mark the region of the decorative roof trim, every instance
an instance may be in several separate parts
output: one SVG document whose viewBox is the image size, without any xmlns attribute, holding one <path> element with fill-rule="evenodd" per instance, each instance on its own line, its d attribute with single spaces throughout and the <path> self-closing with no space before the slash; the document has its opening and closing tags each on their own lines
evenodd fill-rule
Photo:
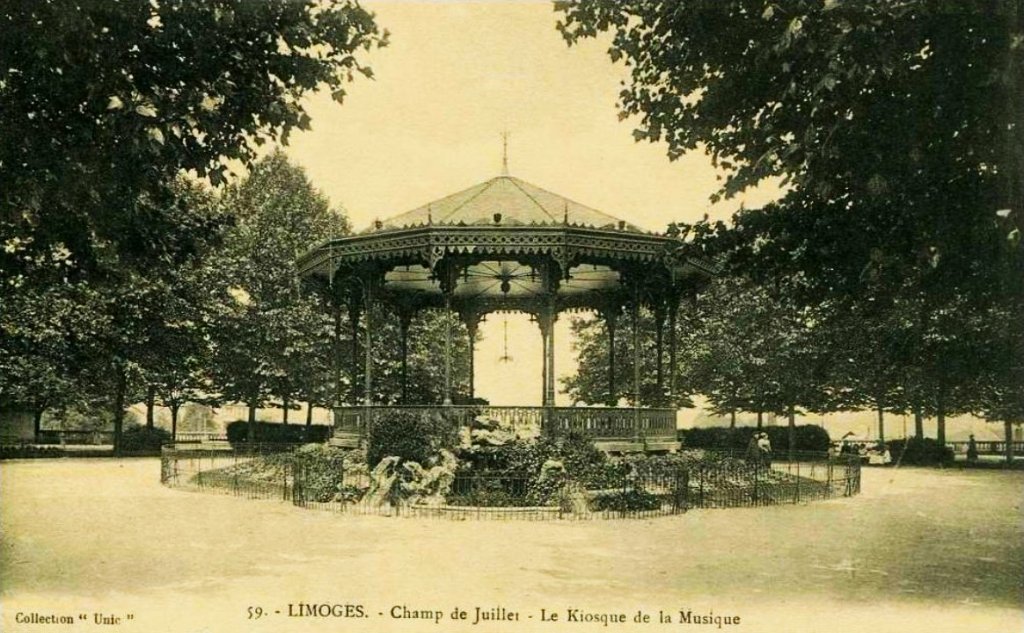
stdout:
<svg viewBox="0 0 1024 633">
<path fill-rule="evenodd" d="M 365 233 L 339 238 L 322 243 L 300 258 L 298 264 L 301 275 L 313 274 L 331 261 L 338 263 L 356 263 L 372 261 L 418 260 L 431 267 L 449 254 L 478 254 L 501 256 L 530 255 L 552 255 L 564 268 L 584 259 L 656 262 L 663 260 L 667 247 L 678 243 L 676 239 L 664 236 L 558 224 L 523 227 L 435 225 L 375 233 Z"/>
</svg>

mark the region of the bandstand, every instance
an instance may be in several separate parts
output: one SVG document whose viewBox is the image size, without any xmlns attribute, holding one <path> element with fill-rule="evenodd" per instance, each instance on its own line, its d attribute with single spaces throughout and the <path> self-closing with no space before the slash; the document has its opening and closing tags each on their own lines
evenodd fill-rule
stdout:
<svg viewBox="0 0 1024 633">
<path fill-rule="evenodd" d="M 389 407 L 373 402 L 372 343 L 375 329 L 368 306 L 384 302 L 400 324 L 403 391 L 405 395 L 409 324 L 420 310 L 443 310 L 446 323 L 443 408 L 466 423 L 479 414 L 519 428 L 532 427 L 556 434 L 572 430 L 588 434 L 600 448 L 612 452 L 677 450 L 675 407 L 619 406 L 615 395 L 603 407 L 555 407 L 554 323 L 563 312 L 595 310 L 607 323 L 610 341 L 607 368 L 610 394 L 615 394 L 616 368 L 614 341 L 621 322 L 633 339 L 634 356 L 640 354 L 640 308 L 648 307 L 655 319 L 654 348 L 657 358 L 657 387 L 665 404 L 676 401 L 676 336 L 664 337 L 664 331 L 675 333 L 678 304 L 714 272 L 711 263 L 685 254 L 678 236 L 645 232 L 637 226 L 505 174 L 392 218 L 376 221 L 366 231 L 321 243 L 299 259 L 300 275 L 327 283 L 344 297 L 354 331 L 362 318 L 364 342 L 363 401 L 335 407 L 334 443 L 358 446 L 372 421 L 395 408 L 420 409 L 428 405 L 406 402 Z M 481 318 L 492 312 L 527 312 L 540 328 L 542 349 L 541 406 L 502 407 L 452 404 L 452 354 L 455 318 L 461 319 L 470 340 L 470 399 L 474 395 L 472 350 Z M 631 401 L 637 404 L 641 381 L 639 359 L 634 357 Z M 352 375 L 357 376 L 354 357 Z"/>
</svg>

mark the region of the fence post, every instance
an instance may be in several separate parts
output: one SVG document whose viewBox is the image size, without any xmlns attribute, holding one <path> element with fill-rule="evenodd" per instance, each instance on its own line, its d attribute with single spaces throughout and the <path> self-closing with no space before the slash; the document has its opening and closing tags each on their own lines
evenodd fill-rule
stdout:
<svg viewBox="0 0 1024 633">
<path fill-rule="evenodd" d="M 626 514 L 626 510 L 628 490 L 628 479 L 626 474 L 623 474 L 621 481 L 622 489 L 622 493 L 620 507 L 620 518 L 625 518 Z"/>
<path fill-rule="evenodd" d="M 754 469 L 754 475 L 753 479 L 754 481 L 752 491 L 752 505 L 755 506 L 758 504 L 758 481 L 760 473 L 761 467 L 761 462 L 756 462 Z"/>
<path fill-rule="evenodd" d="M 796 493 L 794 503 L 799 503 L 800 499 L 800 464 L 799 459 L 796 463 Z"/>
<path fill-rule="evenodd" d="M 301 466 L 296 460 L 292 464 L 293 477 L 292 494 L 292 504 L 297 506 L 302 507 L 300 500 L 300 488 L 301 484 L 300 482 L 302 475 L 300 471 Z"/>
<path fill-rule="evenodd" d="M 831 497 L 834 473 L 834 458 L 830 456 L 826 458 L 826 477 L 825 498 L 827 499 Z"/>
<path fill-rule="evenodd" d="M 676 494 L 675 498 L 678 506 L 677 510 L 687 511 L 689 506 L 688 495 L 688 487 L 689 471 L 681 468 L 677 468 L 676 473 Z"/>
</svg>

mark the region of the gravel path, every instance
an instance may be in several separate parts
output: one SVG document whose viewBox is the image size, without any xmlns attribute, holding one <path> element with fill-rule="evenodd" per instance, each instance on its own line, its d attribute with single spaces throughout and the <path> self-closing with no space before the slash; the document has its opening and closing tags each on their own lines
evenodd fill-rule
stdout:
<svg viewBox="0 0 1024 633">
<path fill-rule="evenodd" d="M 741 624 L 721 628 L 734 631 L 1015 632 L 1024 630 L 1024 472 L 899 469 L 865 469 L 860 497 L 784 507 L 694 511 L 682 516 L 643 520 L 572 522 L 488 522 L 352 517 L 296 508 L 286 503 L 171 490 L 159 486 L 159 460 L 65 459 L 0 463 L 0 631 L 128 631 L 177 633 L 239 631 L 463 631 L 719 630 L 715 616 L 740 616 Z M 358 605 L 366 618 L 345 617 L 343 606 L 326 615 L 297 617 L 298 604 Z M 680 610 L 712 617 L 711 624 L 680 626 Z M 71 625 L 26 622 L 50 616 L 75 618 Z M 95 624 L 95 613 L 120 618 L 117 626 Z M 478 606 L 483 614 L 506 619 L 473 624 Z M 634 623 L 638 609 L 650 615 L 650 624 Z M 465 621 L 450 619 L 455 608 L 466 610 Z M 658 624 L 659 609 L 671 618 L 671 624 Z M 626 624 L 602 622 L 623 613 Z M 540 621 L 553 613 L 558 621 Z"/>
</svg>

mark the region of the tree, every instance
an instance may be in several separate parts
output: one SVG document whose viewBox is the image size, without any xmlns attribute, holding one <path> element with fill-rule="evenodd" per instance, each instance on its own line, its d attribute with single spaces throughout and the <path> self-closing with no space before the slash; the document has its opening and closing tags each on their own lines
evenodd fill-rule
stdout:
<svg viewBox="0 0 1024 633">
<path fill-rule="evenodd" d="M 5 408 L 32 412 L 35 419 L 35 434 L 39 433 L 42 416 L 49 409 L 66 407 L 81 401 L 82 397 L 77 384 L 81 360 L 92 350 L 84 342 L 99 316 L 90 310 L 83 310 L 74 287 L 57 284 L 42 290 L 31 291 L 27 288 L 9 288 L 0 304 L 0 400 Z"/>
<path fill-rule="evenodd" d="M 614 347 L 615 365 L 614 384 L 610 384 L 609 351 L 611 340 L 607 319 L 603 316 L 575 317 L 570 321 L 573 343 L 573 350 L 577 357 L 577 372 L 562 379 L 564 390 L 573 400 L 590 404 L 604 404 L 615 406 L 624 397 L 631 405 L 636 403 L 642 406 L 665 406 L 664 393 L 659 393 L 656 377 L 658 373 L 653 337 L 649 334 L 655 329 L 655 320 L 650 310 L 640 309 L 639 330 L 641 334 L 640 371 L 641 380 L 639 397 L 635 396 L 634 371 L 634 360 L 631 315 L 615 314 L 615 336 Z"/>
<path fill-rule="evenodd" d="M 869 302 L 890 307 L 892 314 L 877 313 L 876 325 L 899 323 L 899 310 L 910 311 L 904 330 L 914 335 L 913 344 L 900 349 L 878 350 L 868 362 L 901 366 L 906 396 L 937 416 L 942 440 L 945 412 L 976 409 L 979 403 L 970 388 L 980 375 L 999 371 L 984 354 L 1002 314 L 1024 315 L 1024 259 L 1020 239 L 1024 169 L 1021 118 L 1023 32 L 1018 2 L 966 3 L 872 0 L 856 3 L 825 1 L 772 2 L 664 3 L 577 0 L 556 3 L 565 20 L 558 26 L 569 43 L 611 30 L 610 56 L 631 66 L 631 83 L 619 95 L 623 116 L 640 116 L 636 139 L 666 142 L 670 158 L 703 147 L 727 177 L 717 196 L 731 195 L 772 176 L 790 185 L 779 203 L 738 213 L 732 227 L 713 232 L 729 268 L 770 286 L 777 278 L 801 281 L 787 290 L 794 301 L 814 309 L 852 308 L 869 313 Z M 1005 374 L 997 382 L 1009 384 L 1013 376 Z"/>
<path fill-rule="evenodd" d="M 125 405 L 151 365 L 144 346 L 157 343 L 166 325 L 181 326 L 185 321 L 164 321 L 161 302 L 167 288 L 164 271 L 176 270 L 194 260 L 220 228 L 224 217 L 196 212 L 176 188 L 180 174 L 189 171 L 218 185 L 225 181 L 227 158 L 250 163 L 267 140 L 286 139 L 290 130 L 310 126 L 301 98 L 314 89 L 328 88 L 339 102 L 354 73 L 373 74 L 358 60 L 362 53 L 388 40 L 356 1 L 323 2 L 282 0 L 255 3 L 236 0 L 212 4 L 170 0 L 150 3 L 118 2 L 14 2 L 0 14 L 0 126 L 17 132 L 0 138 L 0 287 L 7 293 L 43 299 L 51 286 L 64 283 L 77 311 L 97 317 L 65 344 L 71 355 L 58 361 L 73 369 L 79 390 L 108 400 L 114 412 L 115 448 L 118 452 Z M 47 338 L 47 332 L 29 333 L 34 324 L 22 320 L 15 335 L 22 342 Z M 26 393 L 26 377 L 6 375 L 0 379 Z M 42 371 L 27 391 L 45 391 Z M 4 342 L 3 347 L 21 347 L 20 342 Z"/>
<path fill-rule="evenodd" d="M 145 350 L 143 365 L 147 403 L 147 426 L 153 426 L 153 408 L 156 403 L 168 408 L 171 415 L 171 439 L 176 439 L 180 411 L 186 403 L 216 405 L 220 403 L 210 376 L 212 360 L 211 333 L 214 327 L 215 310 L 213 304 L 217 289 L 209 284 L 209 277 L 203 269 L 203 262 L 197 262 L 188 268 L 178 271 L 166 290 L 162 318 Z"/>
<path fill-rule="evenodd" d="M 408 335 L 406 402 L 412 404 L 442 404 L 444 397 L 444 373 L 438 369 L 444 367 L 444 354 L 447 326 L 443 310 L 420 310 L 411 320 Z M 373 323 L 374 345 L 374 402 L 386 404 L 399 404 L 403 402 L 400 332 L 399 320 L 394 316 L 395 311 L 389 306 L 380 304 L 374 311 Z M 456 314 L 452 314 L 452 393 L 454 402 L 468 404 L 469 380 L 469 343 L 468 332 Z"/>
<path fill-rule="evenodd" d="M 213 335 L 215 383 L 226 400 L 245 402 L 249 407 L 250 430 L 254 429 L 256 409 L 270 403 L 276 395 L 286 413 L 304 388 L 318 353 L 329 354 L 330 320 L 320 295 L 300 289 L 295 259 L 315 243 L 349 232 L 348 220 L 339 212 L 332 211 L 326 198 L 314 189 L 302 169 L 290 164 L 283 152 L 277 151 L 254 165 L 248 177 L 227 189 L 221 202 L 238 221 L 225 238 L 225 247 L 212 264 L 212 273 L 218 276 L 220 306 Z"/>
<path fill-rule="evenodd" d="M 214 3 L 167 0 L 159 2 L 36 2 L 27 0 L 7 4 L 0 17 L 0 104 L 0 128 L 19 131 L 0 139 L 0 243 L 16 242 L 21 248 L 0 253 L 4 285 L 29 278 L 33 261 L 65 252 L 80 276 L 117 264 L 153 270 L 190 253 L 198 228 L 168 213 L 174 179 L 181 171 L 192 171 L 218 185 L 225 180 L 225 158 L 251 163 L 259 145 L 310 125 L 301 98 L 313 89 L 328 88 L 339 102 L 354 73 L 373 75 L 359 60 L 361 52 L 386 43 L 372 16 L 354 0 L 323 3 L 310 0 L 229 1 Z"/>
<path fill-rule="evenodd" d="M 771 291 L 742 278 L 723 277 L 716 280 L 699 296 L 690 322 L 693 330 L 680 367 L 691 387 L 706 396 L 716 412 L 733 414 L 738 409 L 757 413 L 760 427 L 763 412 L 787 415 L 790 431 L 790 450 L 795 447 L 795 416 L 798 408 L 819 412 L 828 408 L 827 368 L 834 362 L 833 352 L 824 342 L 826 318 L 821 310 L 798 305 L 791 301 L 784 281 Z"/>
<path fill-rule="evenodd" d="M 1024 52 L 1017 2 L 968 3 L 874 0 L 855 3 L 809 0 L 790 2 L 727 0 L 716 2 L 649 3 L 641 0 L 560 0 L 555 8 L 564 15 L 557 27 L 570 44 L 607 30 L 614 34 L 609 56 L 631 67 L 631 83 L 619 95 L 623 116 L 640 115 L 637 140 L 665 141 L 671 159 L 702 145 L 728 175 L 721 193 L 728 196 L 773 175 L 789 179 L 796 189 L 824 201 L 844 199 L 858 202 L 900 189 L 923 192 L 922 185 L 942 185 L 940 194 L 959 186 L 950 176 L 984 175 L 999 165 L 998 176 L 1006 180 L 1005 201 L 1020 204 L 1022 131 L 1005 123 L 1020 119 L 1021 78 L 1017 70 Z M 992 213 L 999 207 L 982 204 Z"/>
</svg>

